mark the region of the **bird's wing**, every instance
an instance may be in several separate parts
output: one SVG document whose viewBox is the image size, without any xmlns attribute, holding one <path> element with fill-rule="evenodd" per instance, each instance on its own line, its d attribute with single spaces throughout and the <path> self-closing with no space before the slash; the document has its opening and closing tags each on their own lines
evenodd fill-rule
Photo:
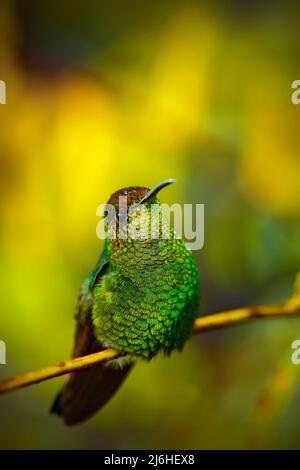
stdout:
<svg viewBox="0 0 300 470">
<path fill-rule="evenodd" d="M 92 349 L 95 349 L 95 352 L 104 349 L 96 339 L 94 335 L 94 331 L 91 319 L 91 315 L 93 303 L 93 289 L 96 283 L 101 283 L 102 276 L 107 272 L 109 266 L 105 247 L 94 269 L 81 285 L 74 317 L 75 317 L 76 325 L 74 347 L 72 356 L 73 358 L 90 354 Z"/>
<path fill-rule="evenodd" d="M 67 425 L 72 425 L 83 421 L 100 409 L 111 398 L 123 381 L 131 368 L 131 364 L 125 365 L 122 369 L 105 366 L 100 364 L 74 372 L 70 375 L 56 399 L 52 407 L 51 412 L 63 416 L 64 420 Z M 91 313 L 93 302 L 92 291 L 95 284 L 101 283 L 102 277 L 109 268 L 106 255 L 104 251 L 95 269 L 83 284 L 80 293 L 76 315 L 77 321 L 77 328 L 75 338 L 75 344 L 73 352 L 73 357 L 85 356 L 105 349 L 102 344 L 98 342 L 94 334 L 94 327 L 92 322 Z"/>
</svg>

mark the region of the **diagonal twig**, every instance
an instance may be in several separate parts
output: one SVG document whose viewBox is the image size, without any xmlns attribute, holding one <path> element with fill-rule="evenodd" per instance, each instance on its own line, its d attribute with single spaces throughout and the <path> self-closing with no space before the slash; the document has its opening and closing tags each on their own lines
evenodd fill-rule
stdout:
<svg viewBox="0 0 300 470">
<path fill-rule="evenodd" d="M 245 307 L 221 312 L 197 318 L 194 323 L 193 334 L 198 334 L 210 330 L 242 323 L 257 318 L 270 318 L 295 316 L 300 315 L 300 298 L 299 277 L 295 289 L 294 295 L 285 302 L 280 304 L 264 305 Z M 111 348 L 85 356 L 60 362 L 54 365 L 35 370 L 15 377 L 0 381 L 0 394 L 2 394 L 38 383 L 59 376 L 67 374 L 74 371 L 110 361 L 124 355 Z"/>
</svg>

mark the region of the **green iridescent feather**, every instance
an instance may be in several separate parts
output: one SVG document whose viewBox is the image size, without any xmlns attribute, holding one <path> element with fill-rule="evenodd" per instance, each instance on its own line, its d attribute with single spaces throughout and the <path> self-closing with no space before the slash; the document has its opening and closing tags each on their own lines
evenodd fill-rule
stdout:
<svg viewBox="0 0 300 470">
<path fill-rule="evenodd" d="M 74 372 L 69 377 L 54 402 L 51 411 L 63 417 L 66 425 L 74 425 L 86 419 L 106 404 L 118 389 L 131 369 L 135 356 L 150 359 L 160 351 L 168 354 L 175 349 L 181 350 L 184 344 L 191 334 L 193 323 L 198 311 L 199 297 L 198 273 L 191 253 L 181 239 L 177 238 L 160 209 L 159 201 L 156 197 L 156 192 L 170 183 L 167 179 L 152 190 L 142 187 L 133 187 L 121 189 L 112 195 L 109 202 L 115 209 L 118 219 L 118 230 L 115 238 L 106 238 L 103 252 L 95 268 L 81 286 L 76 313 L 76 330 L 73 357 L 88 355 L 110 346 L 121 352 L 127 352 L 127 356 L 105 364 Z M 119 201 L 120 195 L 128 200 L 128 207 L 134 210 L 124 227 L 121 222 Z M 146 204 L 137 208 L 137 203 L 146 199 Z"/>
<path fill-rule="evenodd" d="M 191 334 L 192 327 L 197 311 L 199 300 L 199 286 L 197 269 L 191 253 L 182 240 L 175 237 L 173 230 L 168 225 L 169 239 L 139 240 L 106 240 L 105 250 L 108 267 L 99 284 L 96 284 L 93 290 L 93 304 L 92 315 L 96 338 L 101 342 L 122 351 L 150 359 L 161 350 L 169 354 L 174 349 L 181 349 Z M 150 206 L 145 216 L 150 218 Z"/>
</svg>

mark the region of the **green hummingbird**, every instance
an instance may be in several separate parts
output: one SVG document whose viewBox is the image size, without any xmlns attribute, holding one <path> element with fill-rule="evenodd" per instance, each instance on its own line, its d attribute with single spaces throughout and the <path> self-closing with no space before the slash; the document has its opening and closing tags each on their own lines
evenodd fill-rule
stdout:
<svg viewBox="0 0 300 470">
<path fill-rule="evenodd" d="M 82 284 L 75 316 L 76 320 L 75 344 L 72 357 L 84 356 L 111 347 L 122 353 L 126 353 L 126 357 L 114 360 L 106 365 L 101 364 L 74 372 L 68 378 L 53 405 L 51 411 L 63 417 L 65 424 L 72 425 L 82 422 L 106 404 L 122 383 L 137 358 L 151 359 L 161 351 L 169 355 L 174 350 L 181 350 L 191 334 L 199 303 L 199 282 L 197 268 L 190 250 L 182 239 L 177 237 L 167 218 L 160 209 L 160 204 L 157 195 L 160 190 L 175 181 L 170 179 L 162 182 L 151 189 L 144 187 L 128 187 L 115 192 L 107 203 L 116 210 L 117 230 L 114 237 L 109 236 L 105 238 L 103 252 L 95 268 Z M 122 225 L 120 201 L 126 198 L 129 216 Z M 133 234 L 128 228 L 134 226 L 136 230 Z M 127 237 L 123 235 L 127 229 Z"/>
</svg>

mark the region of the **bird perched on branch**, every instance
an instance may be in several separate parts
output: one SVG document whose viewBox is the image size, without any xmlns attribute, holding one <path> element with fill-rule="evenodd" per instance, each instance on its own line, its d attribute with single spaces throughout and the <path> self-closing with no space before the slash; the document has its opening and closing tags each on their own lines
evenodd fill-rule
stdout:
<svg viewBox="0 0 300 470">
<path fill-rule="evenodd" d="M 197 269 L 191 253 L 182 239 L 178 238 L 161 209 L 160 203 L 157 197 L 158 192 L 175 180 L 167 180 L 160 183 L 151 190 L 144 187 L 132 187 L 121 189 L 112 195 L 107 206 L 108 212 L 107 229 L 103 252 L 95 268 L 83 283 L 80 292 L 76 314 L 76 331 L 73 357 L 83 356 L 111 347 L 127 356 L 105 365 L 101 364 L 74 372 L 68 378 L 53 405 L 51 411 L 63 417 L 65 424 L 72 425 L 81 422 L 96 412 L 111 398 L 129 372 L 136 358 L 141 357 L 149 360 L 161 351 L 169 355 L 174 350 L 181 350 L 186 340 L 190 337 L 199 302 L 199 285 Z M 122 205 L 125 200 L 127 207 L 127 213 L 125 218 Z"/>
</svg>

